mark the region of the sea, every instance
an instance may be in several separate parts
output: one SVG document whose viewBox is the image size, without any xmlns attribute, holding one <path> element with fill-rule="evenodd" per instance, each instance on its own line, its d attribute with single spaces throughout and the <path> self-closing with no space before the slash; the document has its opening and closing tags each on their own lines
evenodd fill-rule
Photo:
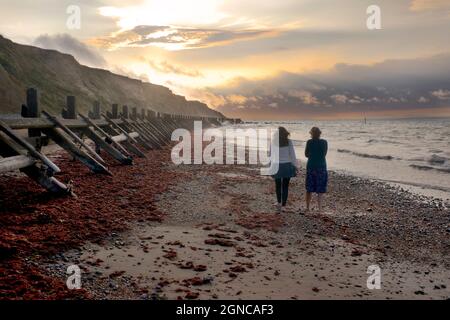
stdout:
<svg viewBox="0 0 450 320">
<path fill-rule="evenodd" d="M 273 129 L 283 125 L 291 133 L 290 137 L 294 145 L 297 157 L 304 169 L 307 161 L 304 155 L 305 142 L 310 138 L 309 131 L 314 125 L 322 130 L 322 138 L 327 140 L 329 148 L 327 159 L 328 169 L 360 177 L 381 181 L 404 188 L 414 193 L 444 200 L 450 202 L 450 118 L 439 119 L 416 119 L 333 121 L 247 122 L 236 125 L 231 125 L 227 127 L 244 129 L 253 128 L 262 128 Z"/>
</svg>

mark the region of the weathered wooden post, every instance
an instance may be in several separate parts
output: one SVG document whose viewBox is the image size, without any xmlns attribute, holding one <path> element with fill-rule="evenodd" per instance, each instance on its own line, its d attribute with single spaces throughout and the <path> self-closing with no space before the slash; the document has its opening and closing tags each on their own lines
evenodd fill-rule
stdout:
<svg viewBox="0 0 450 320">
<path fill-rule="evenodd" d="M 89 110 L 88 116 L 93 119 L 97 119 L 100 118 L 100 105 L 99 101 L 95 101 L 92 108 L 92 112 L 90 111 Z M 95 144 L 95 152 L 100 155 L 101 151 L 101 147 L 99 143 L 97 143 L 99 142 L 94 140 Z M 92 134 L 91 135 L 92 137 Z"/>
<path fill-rule="evenodd" d="M 38 94 L 37 90 L 33 88 L 29 88 L 26 92 L 26 105 L 22 105 L 21 116 L 27 118 L 39 118 L 41 114 L 41 111 L 39 107 L 38 98 Z M 28 129 L 28 136 L 31 137 L 40 137 L 41 135 L 41 130 L 39 129 Z M 36 146 L 39 148 L 40 150 L 40 146 Z"/>
<path fill-rule="evenodd" d="M 125 118 L 126 119 L 130 118 L 129 117 L 129 109 L 127 105 L 123 105 L 122 110 L 121 117 Z"/>
<path fill-rule="evenodd" d="M 66 108 L 63 108 L 62 112 L 61 113 L 63 118 L 66 119 L 76 119 L 77 115 L 76 110 L 76 100 L 75 96 L 67 96 L 66 103 Z"/>
<path fill-rule="evenodd" d="M 131 113 L 130 118 L 133 120 L 137 120 L 137 115 L 138 115 L 137 111 L 137 107 L 134 107 L 131 109 Z"/>
<path fill-rule="evenodd" d="M 61 114 L 63 119 L 76 119 L 76 100 L 75 96 L 67 96 L 66 99 L 66 107 L 62 109 Z M 74 155 L 72 161 L 76 161 L 76 157 Z"/>
<path fill-rule="evenodd" d="M 155 124 L 156 114 L 156 112 L 152 110 L 148 109 L 147 110 L 147 114 L 145 109 L 143 109 L 142 112 L 144 123 L 148 129 L 148 130 L 152 132 L 153 136 L 158 140 L 158 144 L 161 146 L 166 144 L 164 134 L 162 134 L 160 129 L 159 129 L 157 124 Z"/>
<path fill-rule="evenodd" d="M 1 128 L 4 133 L 12 139 L 13 143 L 9 140 L 4 140 L 0 138 L 0 154 L 6 161 L 10 157 L 15 157 L 11 159 L 13 167 L 17 168 L 46 189 L 52 192 L 60 194 L 70 194 L 72 190 L 52 176 L 55 173 L 60 172 L 60 169 L 50 160 L 44 155 L 40 153 L 40 146 L 35 148 L 26 141 L 20 135 L 16 135 L 6 124 L 2 124 Z M 22 117 L 29 118 L 36 118 L 40 117 L 40 110 L 38 100 L 38 94 L 37 90 L 33 88 L 29 88 L 26 92 L 26 105 L 22 105 L 21 113 Z M 41 137 L 41 129 L 28 129 L 28 133 L 30 137 Z M 16 147 L 16 143 L 27 151 L 28 155 L 23 155 L 21 149 Z M 36 160 L 40 160 L 41 164 L 37 164 Z"/>
<path fill-rule="evenodd" d="M 100 103 L 99 101 L 95 101 L 94 103 L 91 111 L 89 111 L 88 115 L 90 119 L 100 119 L 101 109 Z"/>
<path fill-rule="evenodd" d="M 44 111 L 43 112 L 46 118 L 54 124 L 54 128 L 47 128 L 42 131 L 56 143 L 71 154 L 74 160 L 78 160 L 90 168 L 94 172 L 112 175 L 105 166 L 106 162 L 101 158 L 99 154 L 83 141 L 82 137 L 84 131 L 78 132 L 76 133 L 68 127 L 59 119 Z M 77 119 L 76 106 L 76 100 L 74 96 L 67 96 L 67 105 L 65 110 L 63 110 L 62 114 L 65 119 Z M 88 151 L 87 153 L 82 150 L 81 147 Z M 56 129 L 59 128 L 62 132 Z"/>
<path fill-rule="evenodd" d="M 118 117 L 118 104 L 112 104 L 112 108 L 110 113 L 108 110 L 107 114 L 108 118 L 113 119 L 117 119 Z"/>
</svg>

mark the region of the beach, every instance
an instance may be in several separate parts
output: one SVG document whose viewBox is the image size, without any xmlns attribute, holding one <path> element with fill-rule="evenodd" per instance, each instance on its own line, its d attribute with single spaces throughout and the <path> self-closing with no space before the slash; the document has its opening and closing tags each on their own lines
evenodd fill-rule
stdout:
<svg viewBox="0 0 450 320">
<path fill-rule="evenodd" d="M 275 209 L 274 183 L 270 177 L 260 176 L 258 167 L 245 165 L 174 165 L 170 160 L 170 149 L 149 152 L 149 159 L 141 159 L 132 167 L 111 168 L 115 176 L 111 178 L 97 178 L 73 162 L 64 170 L 78 186 L 77 198 L 53 199 L 37 188 L 30 188 L 21 178 L 1 177 L 4 196 L 2 200 L 1 298 L 30 298 L 146 299 L 446 299 L 450 297 L 450 236 L 449 209 L 443 201 L 413 194 L 406 190 L 380 182 L 330 171 L 329 193 L 325 197 L 325 211 L 320 215 L 314 205 L 308 214 L 300 214 L 304 197 L 304 169 L 292 181 L 288 208 L 279 216 Z M 68 290 L 65 285 L 67 267 L 74 264 L 81 267 L 82 290 Z M 368 289 L 369 266 L 377 266 L 381 272 L 381 289 Z M 15 184 L 16 188 L 6 188 L 7 182 Z M 18 206 L 17 199 L 23 199 Z"/>
</svg>

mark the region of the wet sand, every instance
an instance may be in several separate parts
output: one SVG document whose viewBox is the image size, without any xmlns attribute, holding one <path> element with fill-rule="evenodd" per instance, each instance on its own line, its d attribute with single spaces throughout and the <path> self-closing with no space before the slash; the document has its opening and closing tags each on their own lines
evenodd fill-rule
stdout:
<svg viewBox="0 0 450 320">
<path fill-rule="evenodd" d="M 67 265 L 78 264 L 83 268 L 82 284 L 90 298 L 99 299 L 446 299 L 450 297 L 450 233 L 449 210 L 443 202 L 417 196 L 403 190 L 380 183 L 330 172 L 329 192 L 326 197 L 324 213 L 320 214 L 314 209 L 306 215 L 299 214 L 303 206 L 303 172 L 292 182 L 288 209 L 280 215 L 276 214 L 273 182 L 271 178 L 260 176 L 257 168 L 242 166 L 176 166 L 168 164 L 165 168 L 172 176 L 183 176 L 155 198 L 154 207 L 164 215 L 160 222 L 137 221 L 129 226 L 127 231 L 111 233 L 99 243 L 86 243 L 79 247 L 42 259 L 40 263 L 48 276 L 65 281 Z M 381 269 L 381 289 L 368 290 L 367 285 L 367 268 L 377 264 Z"/>
</svg>

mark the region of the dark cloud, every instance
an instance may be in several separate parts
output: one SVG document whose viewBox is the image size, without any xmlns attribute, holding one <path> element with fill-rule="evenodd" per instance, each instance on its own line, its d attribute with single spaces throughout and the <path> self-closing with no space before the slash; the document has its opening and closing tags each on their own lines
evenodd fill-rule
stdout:
<svg viewBox="0 0 450 320">
<path fill-rule="evenodd" d="M 67 34 L 57 34 L 55 35 L 42 35 L 38 37 L 34 40 L 33 45 L 46 49 L 51 49 L 59 51 L 74 56 L 76 60 L 82 64 L 94 67 L 106 67 L 107 64 L 104 58 L 94 49 Z"/>
<path fill-rule="evenodd" d="M 284 72 L 273 78 L 259 81 L 240 79 L 226 87 L 213 89 L 212 93 L 225 98 L 219 110 L 226 113 L 239 113 L 243 115 L 257 106 L 262 112 L 284 112 L 288 114 L 325 114 L 353 112 L 393 110 L 404 110 L 422 108 L 450 107 L 450 54 L 442 54 L 426 58 L 405 60 L 389 60 L 373 65 L 362 65 L 338 64 L 331 70 L 327 72 L 303 74 L 299 74 Z M 246 101 L 242 100 L 238 103 L 234 103 L 225 97 L 235 94 L 253 98 Z"/>
</svg>

